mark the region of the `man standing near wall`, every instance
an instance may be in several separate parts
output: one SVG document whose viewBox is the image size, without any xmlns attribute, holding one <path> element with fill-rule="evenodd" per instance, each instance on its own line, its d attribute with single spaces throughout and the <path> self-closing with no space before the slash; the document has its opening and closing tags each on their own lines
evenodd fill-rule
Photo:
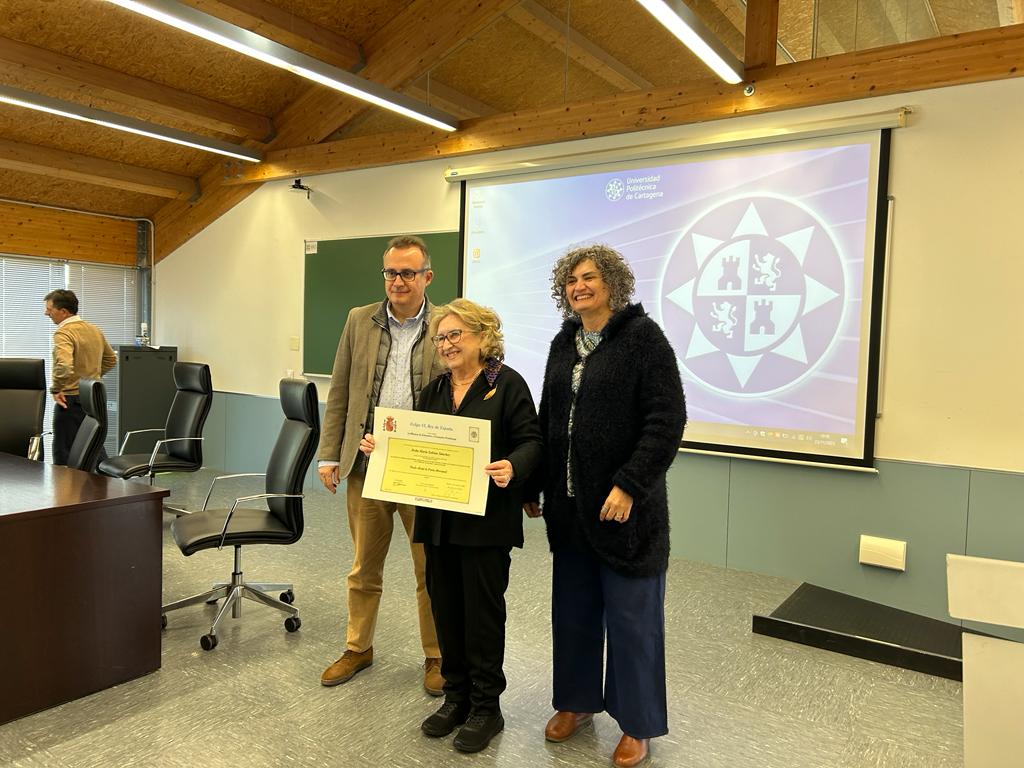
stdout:
<svg viewBox="0 0 1024 768">
<path fill-rule="evenodd" d="M 65 465 L 78 430 L 85 416 L 79 397 L 79 380 L 83 377 L 96 379 L 107 373 L 116 364 L 116 356 L 100 329 L 78 316 L 79 301 L 72 290 L 53 290 L 45 296 L 45 313 L 57 326 L 53 339 L 53 357 L 51 393 L 56 405 L 53 414 L 53 464 Z"/>
<path fill-rule="evenodd" d="M 415 573 L 420 634 L 425 657 L 424 688 L 434 696 L 442 695 L 444 682 L 440 672 L 440 652 L 424 578 L 424 547 L 411 541 L 415 507 L 362 498 L 366 459 L 357 449 L 362 435 L 371 430 L 373 409 L 377 406 L 412 409 L 422 387 L 444 370 L 434 348 L 426 337 L 430 306 L 424 294 L 433 277 L 427 246 L 418 236 L 393 237 L 385 251 L 382 271 L 386 296 L 385 301 L 351 309 L 342 333 L 334 364 L 319 451 L 319 475 L 325 487 L 334 494 L 340 481 L 347 478 L 347 512 L 354 549 L 353 566 L 347 580 L 348 596 L 347 648 L 342 656 L 325 670 L 320 680 L 325 687 L 343 683 L 373 663 L 373 639 L 383 587 L 384 566 L 397 512 L 409 538 Z"/>
</svg>

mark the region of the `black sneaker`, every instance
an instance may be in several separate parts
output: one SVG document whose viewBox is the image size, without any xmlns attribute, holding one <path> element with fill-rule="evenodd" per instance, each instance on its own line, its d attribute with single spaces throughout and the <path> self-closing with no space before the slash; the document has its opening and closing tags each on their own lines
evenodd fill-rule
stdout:
<svg viewBox="0 0 1024 768">
<path fill-rule="evenodd" d="M 422 731 L 427 735 L 433 737 L 440 737 L 447 736 L 458 726 L 466 722 L 469 712 L 469 705 L 446 701 L 436 712 L 425 719 L 421 725 Z"/>
<path fill-rule="evenodd" d="M 469 716 L 464 726 L 460 729 L 453 742 L 454 746 L 458 751 L 470 753 L 480 751 L 487 747 L 493 737 L 503 730 L 504 720 L 499 711 L 491 714 L 474 713 Z"/>
</svg>

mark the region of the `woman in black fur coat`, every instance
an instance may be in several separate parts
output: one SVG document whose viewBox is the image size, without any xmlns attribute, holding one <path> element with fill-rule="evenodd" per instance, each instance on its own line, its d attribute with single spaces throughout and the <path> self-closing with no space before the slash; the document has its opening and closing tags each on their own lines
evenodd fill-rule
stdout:
<svg viewBox="0 0 1024 768">
<path fill-rule="evenodd" d="M 665 475 L 677 453 L 686 419 L 684 396 L 674 351 L 660 328 L 638 304 L 629 304 L 636 280 L 621 254 L 606 246 L 595 245 L 573 250 L 560 259 L 553 271 L 552 295 L 566 319 L 549 352 L 539 414 L 545 445 L 543 511 L 553 558 L 553 705 L 556 711 L 544 731 L 549 742 L 566 741 L 597 712 L 608 711 L 624 732 L 612 758 L 616 766 L 632 767 L 647 758 L 650 738 L 667 734 L 664 637 L 664 599 L 669 550 L 669 518 Z M 531 501 L 524 506 L 528 515 L 540 516 L 542 507 Z M 607 674 L 603 674 L 605 637 L 607 641 Z"/>
</svg>

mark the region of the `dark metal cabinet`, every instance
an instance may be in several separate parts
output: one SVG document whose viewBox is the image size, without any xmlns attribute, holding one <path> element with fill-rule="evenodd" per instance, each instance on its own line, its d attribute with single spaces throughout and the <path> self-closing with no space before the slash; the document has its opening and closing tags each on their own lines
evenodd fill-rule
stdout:
<svg viewBox="0 0 1024 768">
<path fill-rule="evenodd" d="M 117 431 L 117 445 L 115 449 L 119 448 L 127 432 L 140 429 L 163 428 L 176 391 L 173 375 L 174 364 L 177 360 L 177 347 L 162 346 L 158 348 L 122 345 L 118 347 Z M 151 451 L 156 441 L 162 436 L 158 433 L 149 433 L 133 437 L 125 452 L 142 453 Z"/>
</svg>

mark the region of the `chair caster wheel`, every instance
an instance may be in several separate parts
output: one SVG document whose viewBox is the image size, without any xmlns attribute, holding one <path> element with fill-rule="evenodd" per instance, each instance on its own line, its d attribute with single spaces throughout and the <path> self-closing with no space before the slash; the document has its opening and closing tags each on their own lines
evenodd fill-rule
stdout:
<svg viewBox="0 0 1024 768">
<path fill-rule="evenodd" d="M 203 650 L 208 651 L 215 649 L 218 643 L 218 640 L 216 636 L 212 634 L 205 634 L 200 639 L 200 645 Z"/>
<path fill-rule="evenodd" d="M 280 601 L 288 604 L 292 604 L 295 598 L 293 590 L 287 590 L 289 591 L 282 592 L 279 597 Z"/>
<path fill-rule="evenodd" d="M 161 630 L 166 629 L 168 622 L 166 614 L 161 615 Z"/>
<path fill-rule="evenodd" d="M 286 630 L 290 633 L 297 631 L 301 626 L 301 619 L 297 616 L 293 616 L 285 619 L 284 625 Z"/>
</svg>

